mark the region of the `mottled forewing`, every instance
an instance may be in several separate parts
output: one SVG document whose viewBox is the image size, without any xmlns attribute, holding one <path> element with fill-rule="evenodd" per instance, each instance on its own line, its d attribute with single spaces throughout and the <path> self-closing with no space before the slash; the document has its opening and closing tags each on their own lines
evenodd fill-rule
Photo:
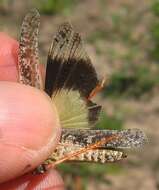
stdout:
<svg viewBox="0 0 159 190">
<path fill-rule="evenodd" d="M 45 84 L 45 91 L 51 96 L 62 89 L 63 88 L 70 90 L 71 89 L 75 90 L 79 90 L 82 96 L 87 97 L 88 97 L 91 91 L 95 88 L 98 83 L 97 75 L 95 70 L 92 64 L 83 47 L 81 37 L 78 33 L 74 32 L 71 25 L 68 23 L 63 23 L 59 28 L 53 40 L 49 53 L 47 63 L 46 75 Z"/>
<path fill-rule="evenodd" d="M 64 128 L 66 129 L 62 129 L 62 133 L 60 143 L 65 144 L 63 143 L 70 144 L 76 144 L 84 147 L 89 145 L 92 144 L 96 143 L 100 141 L 104 138 L 108 138 L 115 135 L 117 138 L 97 148 L 111 148 L 116 149 L 120 148 L 123 149 L 128 148 L 132 148 L 141 147 L 147 140 L 146 136 L 145 135 L 141 130 L 137 129 L 133 129 L 117 130 L 102 130 L 82 129 L 72 129 Z"/>
<path fill-rule="evenodd" d="M 31 10 L 25 17 L 22 23 L 21 30 L 20 38 L 19 53 L 19 65 L 18 63 L 19 71 L 19 82 L 23 84 L 30 85 L 40 89 L 42 89 L 42 81 L 39 67 L 38 48 L 38 32 L 40 21 L 40 16 L 37 10 L 33 9 L 35 10 Z"/>
</svg>

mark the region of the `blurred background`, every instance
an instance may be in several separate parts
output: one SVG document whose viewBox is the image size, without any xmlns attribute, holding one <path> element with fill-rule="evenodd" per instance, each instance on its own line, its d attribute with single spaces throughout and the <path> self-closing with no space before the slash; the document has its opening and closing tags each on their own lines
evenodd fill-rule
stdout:
<svg viewBox="0 0 159 190">
<path fill-rule="evenodd" d="M 81 33 L 85 42 L 85 47 L 100 76 L 110 76 L 110 84 L 104 88 L 102 92 L 96 97 L 96 101 L 103 106 L 103 109 L 100 120 L 96 127 L 101 128 L 117 129 L 130 128 L 140 128 L 147 134 L 149 141 L 142 149 L 129 151 L 129 157 L 125 160 L 119 163 L 102 165 L 96 164 L 61 164 L 58 169 L 62 175 L 68 190 L 151 190 L 159 190 L 159 151 L 158 147 L 159 143 L 159 1 L 155 0 L 150 1 L 146 0 L 84 0 L 30 0 L 26 1 L 16 0 L 0 0 L 0 31 L 7 33 L 11 36 L 18 39 L 20 34 L 20 26 L 24 15 L 31 8 L 35 7 L 41 12 L 41 23 L 39 40 L 40 58 L 42 63 L 46 63 L 47 53 L 54 33 L 59 25 L 65 21 L 70 21 L 77 31 Z"/>
</svg>

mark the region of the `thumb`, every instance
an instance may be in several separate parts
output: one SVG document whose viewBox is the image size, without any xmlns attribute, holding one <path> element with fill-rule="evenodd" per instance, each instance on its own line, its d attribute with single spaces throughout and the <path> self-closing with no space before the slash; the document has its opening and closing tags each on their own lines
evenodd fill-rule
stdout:
<svg viewBox="0 0 159 190">
<path fill-rule="evenodd" d="M 0 91 L 1 89 L 0 98 L 0 158 L 0 182 L 2 182 L 23 174 L 31 170 L 37 166 L 42 162 L 50 155 L 57 143 L 59 138 L 60 133 L 59 126 L 59 122 L 55 106 L 50 102 L 50 98 L 46 95 L 38 90 L 31 87 L 11 82 L 0 82 Z"/>
</svg>

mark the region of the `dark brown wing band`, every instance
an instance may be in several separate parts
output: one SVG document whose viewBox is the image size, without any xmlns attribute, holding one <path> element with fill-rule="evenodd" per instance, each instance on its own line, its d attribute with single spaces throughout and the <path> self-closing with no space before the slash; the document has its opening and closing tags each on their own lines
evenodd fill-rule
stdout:
<svg viewBox="0 0 159 190">
<path fill-rule="evenodd" d="M 68 23 L 64 23 L 64 24 L 60 26 L 58 31 L 56 35 L 53 40 L 49 53 L 47 63 L 46 75 L 45 86 L 45 90 L 51 97 L 56 91 L 60 91 L 60 89 L 65 88 L 69 90 L 71 89 L 75 90 L 79 90 L 79 91 L 83 97 L 87 98 L 91 92 L 96 86 L 99 83 L 96 72 L 92 64 L 83 47 L 81 38 L 79 34 L 74 32 L 71 25 Z"/>
</svg>

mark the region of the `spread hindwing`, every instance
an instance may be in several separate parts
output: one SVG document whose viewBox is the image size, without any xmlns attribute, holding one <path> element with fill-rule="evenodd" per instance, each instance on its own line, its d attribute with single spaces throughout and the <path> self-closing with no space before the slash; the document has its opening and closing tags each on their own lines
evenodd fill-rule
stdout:
<svg viewBox="0 0 159 190">
<path fill-rule="evenodd" d="M 97 85 L 99 83 L 95 69 L 92 64 L 91 61 L 85 51 L 82 44 L 81 36 L 73 30 L 71 25 L 68 23 L 63 23 L 59 28 L 57 33 L 53 39 L 53 41 L 50 48 L 47 63 L 46 74 L 45 87 L 45 91 L 51 96 L 57 92 L 64 88 L 70 90 L 78 90 L 82 96 L 87 98 L 91 92 Z"/>
<path fill-rule="evenodd" d="M 59 29 L 54 37 L 49 51 L 47 63 L 45 83 L 45 90 L 49 96 L 53 98 L 56 105 L 56 100 L 58 100 L 58 106 L 59 104 L 59 98 L 56 97 L 58 96 L 61 98 L 68 99 L 72 98 L 73 100 L 76 99 L 71 96 L 79 94 L 82 100 L 86 106 L 87 112 L 87 120 L 92 124 L 97 120 L 102 106 L 100 106 L 87 99 L 94 88 L 99 84 L 99 80 L 98 80 L 96 71 L 92 64 L 90 59 L 84 49 L 82 43 L 81 36 L 73 30 L 72 26 L 68 23 L 63 23 L 65 24 L 60 25 Z M 77 109 L 77 106 L 79 109 L 79 105 L 74 104 L 72 107 L 72 103 L 70 106 L 73 110 L 73 107 Z M 77 114 L 71 117 L 77 117 L 81 112 Z M 68 92 L 63 95 L 60 96 L 60 93 L 65 93 L 63 92 Z M 77 91 L 77 93 L 71 93 L 71 91 Z M 63 107 L 66 107 L 66 104 L 63 104 Z M 67 111 L 65 109 L 65 113 L 68 112 L 68 108 Z M 80 121 L 85 123 L 85 120 Z M 63 100 L 60 101 L 64 102 Z M 60 105 L 61 110 L 62 109 Z"/>
</svg>

